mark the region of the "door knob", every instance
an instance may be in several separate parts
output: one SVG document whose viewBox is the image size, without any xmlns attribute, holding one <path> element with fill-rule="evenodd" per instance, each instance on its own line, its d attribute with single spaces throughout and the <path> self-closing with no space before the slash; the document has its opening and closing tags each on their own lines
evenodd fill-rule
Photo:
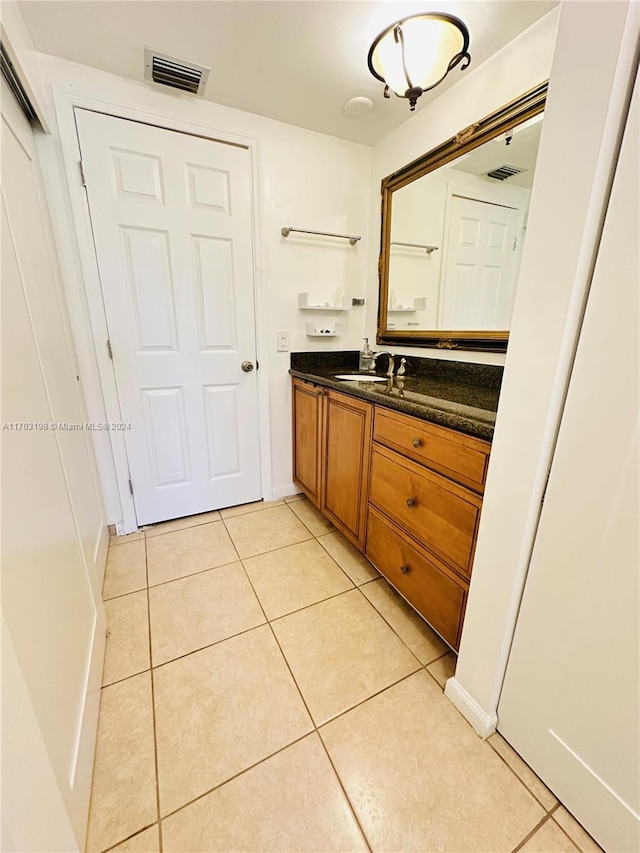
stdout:
<svg viewBox="0 0 640 853">
<path fill-rule="evenodd" d="M 416 503 L 415 499 L 411 498 L 407 498 L 406 503 L 407 507 L 411 509 L 412 508 L 414 507 Z"/>
<path fill-rule="evenodd" d="M 246 373 L 253 371 L 254 367 L 253 363 L 250 361 L 246 360 L 242 362 L 241 367 L 242 371 Z"/>
<path fill-rule="evenodd" d="M 413 447 L 416 448 L 420 447 L 422 443 L 420 438 L 414 438 L 412 442 Z"/>
<path fill-rule="evenodd" d="M 404 574 L 408 574 L 410 570 L 410 567 L 407 565 L 402 565 L 400 568 L 401 573 Z"/>
</svg>

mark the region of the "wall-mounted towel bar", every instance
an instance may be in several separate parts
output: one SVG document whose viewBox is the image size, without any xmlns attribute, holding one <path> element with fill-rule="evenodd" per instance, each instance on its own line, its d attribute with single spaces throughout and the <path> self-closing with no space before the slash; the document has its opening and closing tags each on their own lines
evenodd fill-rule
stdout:
<svg viewBox="0 0 640 853">
<path fill-rule="evenodd" d="M 333 237 L 338 238 L 347 239 L 351 245 L 355 245 L 361 238 L 361 236 L 339 234 L 289 227 L 283 227 L 281 231 L 282 237 L 287 237 L 291 231 L 293 232 Z"/>
<path fill-rule="evenodd" d="M 405 247 L 418 248 L 425 249 L 427 254 L 431 255 L 430 254 L 438 249 L 438 247 L 429 245 L 413 243 L 395 241 L 391 241 L 391 245 L 401 246 Z"/>
</svg>

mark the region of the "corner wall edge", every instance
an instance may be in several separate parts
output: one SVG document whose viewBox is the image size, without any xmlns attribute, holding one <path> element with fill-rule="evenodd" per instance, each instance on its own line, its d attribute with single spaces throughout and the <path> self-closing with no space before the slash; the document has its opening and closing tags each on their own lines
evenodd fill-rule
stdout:
<svg viewBox="0 0 640 853">
<path fill-rule="evenodd" d="M 445 695 L 463 716 L 473 727 L 480 737 L 484 740 L 496 731 L 497 723 L 497 715 L 495 711 L 487 713 L 454 677 L 447 680 L 445 687 Z"/>
</svg>

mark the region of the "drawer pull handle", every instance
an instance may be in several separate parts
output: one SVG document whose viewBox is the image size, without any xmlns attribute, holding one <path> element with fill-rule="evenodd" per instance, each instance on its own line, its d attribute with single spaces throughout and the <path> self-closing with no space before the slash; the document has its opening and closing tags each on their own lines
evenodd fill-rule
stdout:
<svg viewBox="0 0 640 853">
<path fill-rule="evenodd" d="M 411 498 L 407 498 L 406 503 L 407 507 L 411 509 L 412 508 L 416 505 L 416 503 L 415 499 Z"/>
<path fill-rule="evenodd" d="M 418 448 L 421 446 L 422 442 L 420 438 L 414 438 L 412 442 L 412 444 L 414 448 Z"/>
<path fill-rule="evenodd" d="M 406 575 L 407 574 L 410 572 L 410 567 L 407 565 L 402 565 L 400 568 L 401 573 Z"/>
</svg>

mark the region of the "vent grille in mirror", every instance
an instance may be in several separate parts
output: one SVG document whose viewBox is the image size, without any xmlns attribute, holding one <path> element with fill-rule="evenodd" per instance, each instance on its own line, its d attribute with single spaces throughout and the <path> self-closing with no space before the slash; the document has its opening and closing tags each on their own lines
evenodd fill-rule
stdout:
<svg viewBox="0 0 640 853">
<path fill-rule="evenodd" d="M 487 177 L 502 181 L 528 170 L 505 164 L 492 170 L 487 173 Z"/>
</svg>

